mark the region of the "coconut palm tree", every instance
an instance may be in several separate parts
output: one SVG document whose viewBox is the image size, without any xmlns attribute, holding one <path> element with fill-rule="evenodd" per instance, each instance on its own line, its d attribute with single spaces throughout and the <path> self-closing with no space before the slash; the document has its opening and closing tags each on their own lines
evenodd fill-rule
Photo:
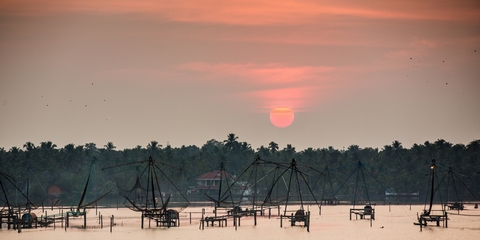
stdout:
<svg viewBox="0 0 480 240">
<path fill-rule="evenodd" d="M 227 149 L 232 150 L 236 149 L 238 145 L 238 140 L 237 142 L 238 137 L 233 133 L 231 133 L 227 135 L 227 140 L 224 140 L 224 144 Z"/>
<path fill-rule="evenodd" d="M 270 150 L 271 154 L 275 154 L 278 150 L 279 149 L 278 144 L 272 141 L 269 144 L 268 149 Z"/>
</svg>

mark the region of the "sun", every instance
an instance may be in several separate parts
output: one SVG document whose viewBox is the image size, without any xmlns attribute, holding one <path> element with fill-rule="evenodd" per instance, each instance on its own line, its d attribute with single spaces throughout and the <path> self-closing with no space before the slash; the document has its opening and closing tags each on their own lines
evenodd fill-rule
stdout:
<svg viewBox="0 0 480 240">
<path fill-rule="evenodd" d="M 284 128 L 289 126 L 293 123 L 294 119 L 294 114 L 292 110 L 290 108 L 286 107 L 278 107 L 271 110 L 270 115 L 270 120 L 273 125 L 279 128 Z"/>
</svg>

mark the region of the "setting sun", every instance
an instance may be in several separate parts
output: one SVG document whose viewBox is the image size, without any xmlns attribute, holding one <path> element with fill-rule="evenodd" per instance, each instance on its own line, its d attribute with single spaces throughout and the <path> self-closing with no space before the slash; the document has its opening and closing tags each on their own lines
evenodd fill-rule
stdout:
<svg viewBox="0 0 480 240">
<path fill-rule="evenodd" d="M 270 113 L 270 120 L 273 125 L 279 128 L 284 128 L 289 126 L 293 123 L 294 119 L 294 115 L 293 111 L 289 108 L 285 107 L 282 107 L 278 108 L 274 108 Z"/>
</svg>

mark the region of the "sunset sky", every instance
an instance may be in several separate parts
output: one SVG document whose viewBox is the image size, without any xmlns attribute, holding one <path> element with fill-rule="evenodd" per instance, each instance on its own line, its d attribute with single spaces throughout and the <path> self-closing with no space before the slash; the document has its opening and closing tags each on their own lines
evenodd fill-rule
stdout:
<svg viewBox="0 0 480 240">
<path fill-rule="evenodd" d="M 397 140 L 405 147 L 443 139 L 449 142 L 466 144 L 480 138 L 480 0 L 419 0 L 395 1 L 369 0 L 308 1 L 218 0 L 195 1 L 119 0 L 92 1 L 36 0 L 1 0 L 0 5 L 0 148 L 22 147 L 28 140 L 38 146 L 42 141 L 51 141 L 60 148 L 70 143 L 81 145 L 93 142 L 100 148 L 112 141 L 119 150 L 157 141 L 164 146 L 202 145 L 211 139 L 224 141 L 229 133 L 237 134 L 239 141 L 251 143 L 253 150 L 274 140 L 282 150 L 289 143 L 299 151 L 308 148 L 325 148 L 329 146 L 339 149 L 355 144 L 361 147 L 381 148 Z M 270 123 L 269 114 L 273 107 L 289 107 L 295 112 L 295 120 L 288 128 L 277 128 Z"/>
</svg>

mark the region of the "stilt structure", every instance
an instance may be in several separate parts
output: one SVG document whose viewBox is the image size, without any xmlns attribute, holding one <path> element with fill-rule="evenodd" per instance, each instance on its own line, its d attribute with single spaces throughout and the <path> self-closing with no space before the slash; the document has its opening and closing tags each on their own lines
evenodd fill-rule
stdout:
<svg viewBox="0 0 480 240">
<path fill-rule="evenodd" d="M 355 215 L 355 219 L 370 219 L 370 226 L 372 226 L 372 220 L 375 220 L 375 204 L 372 204 L 368 188 L 365 177 L 366 173 L 372 177 L 386 192 L 389 192 L 378 180 L 366 167 L 373 168 L 373 167 L 367 165 L 360 161 L 355 164 L 351 164 L 354 166 L 354 169 L 340 186 L 334 194 L 334 197 L 340 191 L 351 177 L 355 175 L 355 185 L 352 203 L 353 205 L 350 211 L 349 217 L 352 221 L 352 215 Z M 363 192 L 365 199 L 358 200 L 359 194 Z M 361 208 L 355 207 L 360 204 L 364 205 Z"/>
<path fill-rule="evenodd" d="M 22 226 L 28 227 L 32 227 L 36 226 L 36 222 L 37 220 L 35 214 L 30 213 L 31 209 L 35 209 L 36 205 L 32 202 L 28 195 L 21 190 L 14 178 L 7 174 L 0 172 L 0 202 L 4 202 L 4 206 L 0 210 L 0 230 L 2 227 L 3 223 L 6 223 L 8 229 L 18 229 L 20 233 Z M 16 199 L 16 201 L 12 200 L 12 196 L 17 196 L 19 195 L 22 197 Z M 28 190 L 28 182 L 27 184 L 27 192 Z"/>
<path fill-rule="evenodd" d="M 60 220 L 64 217 L 68 218 L 71 217 L 79 217 L 83 216 L 84 220 L 83 228 L 86 228 L 86 216 L 87 212 L 86 209 L 95 207 L 98 202 L 112 192 L 114 188 L 111 189 L 99 197 L 97 194 L 96 181 L 97 170 L 96 169 L 96 157 L 93 157 L 90 163 L 89 170 L 83 185 L 83 190 L 78 193 L 81 194 L 76 196 L 76 200 L 80 196 L 78 203 L 70 207 L 70 211 L 66 212 L 65 216 L 57 217 L 58 215 L 45 216 L 45 224 L 49 224 L 53 223 L 57 220 Z M 68 228 L 70 221 L 66 221 Z M 93 197 L 89 196 L 93 194 Z"/>
<path fill-rule="evenodd" d="M 141 212 L 141 227 L 143 230 L 145 218 L 147 219 L 150 227 L 150 221 L 154 221 L 156 226 L 175 227 L 180 226 L 179 212 L 188 206 L 189 202 L 182 192 L 159 166 L 166 166 L 175 167 L 165 163 L 157 163 L 151 156 L 145 161 L 128 163 L 105 168 L 103 170 L 111 169 L 114 170 L 122 166 L 141 165 L 145 166 L 134 182 L 133 187 L 122 187 L 118 185 L 127 186 L 130 179 L 128 179 L 123 184 L 116 180 L 117 186 L 120 190 L 121 195 L 125 198 L 125 206 L 134 211 Z M 172 198 L 173 194 L 168 194 L 164 191 L 171 191 L 175 193 L 177 198 L 172 202 Z"/>
<path fill-rule="evenodd" d="M 305 202 L 313 203 L 320 208 L 320 204 L 318 202 L 309 185 L 305 175 L 298 167 L 297 161 L 293 158 L 289 164 L 277 164 L 282 170 L 278 177 L 274 178 L 271 186 L 264 200 L 265 203 L 271 200 L 275 191 L 278 195 L 285 196 L 283 214 L 280 215 L 280 226 L 282 227 L 283 223 L 283 219 L 288 219 L 292 226 L 303 222 L 303 226 L 309 231 L 310 217 L 310 212 L 304 209 Z M 300 208 L 292 211 L 289 207 L 289 205 L 291 209 L 291 205 L 300 205 Z M 310 198 L 301 193 L 305 192 L 310 194 Z M 280 188 L 281 184 L 283 188 Z"/>
<path fill-rule="evenodd" d="M 430 169 L 430 182 L 429 186 L 430 192 L 430 196 L 428 209 L 425 208 L 423 212 L 419 216 L 417 212 L 418 223 L 414 223 L 420 226 L 420 231 L 422 231 L 422 228 L 427 226 L 427 222 L 435 222 L 436 226 L 440 226 L 440 222 L 443 222 L 443 227 L 448 228 L 448 220 L 447 213 L 443 207 L 443 205 L 441 210 L 432 210 L 433 202 L 436 189 L 435 185 L 436 169 L 435 159 L 433 159 Z"/>
</svg>

